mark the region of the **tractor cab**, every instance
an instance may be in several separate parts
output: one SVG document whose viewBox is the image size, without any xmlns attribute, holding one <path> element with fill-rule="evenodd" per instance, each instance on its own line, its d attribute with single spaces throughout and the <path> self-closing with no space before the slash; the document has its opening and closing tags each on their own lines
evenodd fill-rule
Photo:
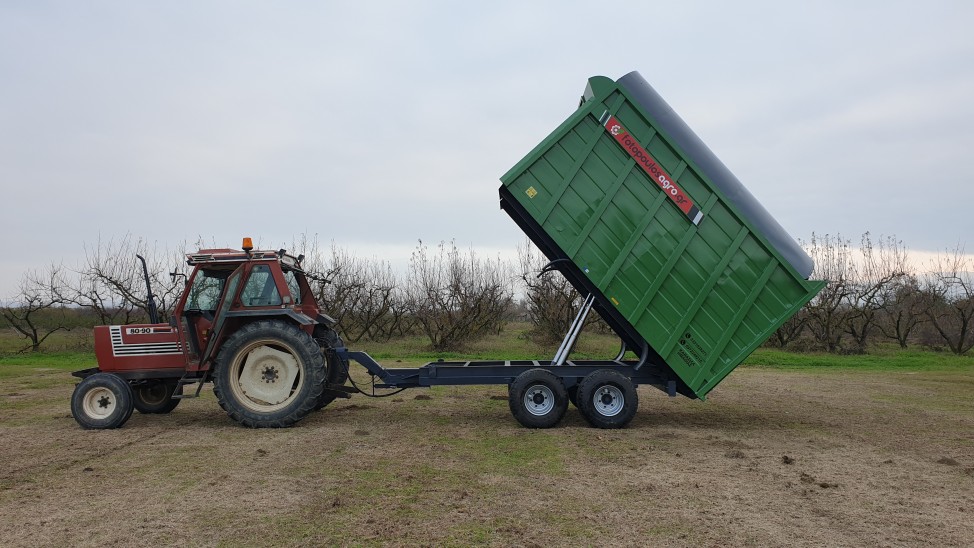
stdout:
<svg viewBox="0 0 974 548">
<path fill-rule="evenodd" d="M 187 256 L 188 264 L 195 267 L 187 280 L 186 288 L 174 311 L 172 324 L 178 329 L 187 367 L 191 370 L 205 370 L 209 368 L 217 346 L 226 333 L 257 317 L 281 316 L 298 325 L 310 334 L 319 322 L 331 326 L 334 320 L 321 314 L 298 258 L 281 251 L 254 251 L 245 245 L 243 251 L 228 249 L 204 249 Z"/>
</svg>

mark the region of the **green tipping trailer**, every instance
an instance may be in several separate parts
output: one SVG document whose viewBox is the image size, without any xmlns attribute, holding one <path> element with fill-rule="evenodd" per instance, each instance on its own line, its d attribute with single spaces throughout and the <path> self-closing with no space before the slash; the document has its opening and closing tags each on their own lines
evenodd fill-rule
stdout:
<svg viewBox="0 0 974 548">
<path fill-rule="evenodd" d="M 581 294 L 593 296 L 596 309 L 640 360 L 638 366 L 667 368 L 678 378 L 676 390 L 684 395 L 703 399 L 717 384 L 826 285 L 811 279 L 812 260 L 636 71 L 615 81 L 599 75 L 590 79 L 578 109 L 502 178 L 501 206 Z"/>
</svg>

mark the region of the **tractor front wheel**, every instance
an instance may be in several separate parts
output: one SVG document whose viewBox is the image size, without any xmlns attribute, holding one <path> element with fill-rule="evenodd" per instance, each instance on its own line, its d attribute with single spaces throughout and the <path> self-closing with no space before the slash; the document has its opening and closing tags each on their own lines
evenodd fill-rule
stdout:
<svg viewBox="0 0 974 548">
<path fill-rule="evenodd" d="M 271 427 L 288 427 L 300 420 L 313 410 L 320 397 L 325 382 L 326 370 L 322 353 L 312 336 L 292 324 L 271 320 L 262 320 L 244 326 L 226 340 L 216 359 L 214 375 L 214 392 L 222 408 L 235 420 L 245 426 L 256 428 Z"/>
<path fill-rule="evenodd" d="M 81 427 L 87 429 L 113 429 L 121 427 L 130 417 L 134 408 L 132 389 L 126 381 L 116 375 L 108 373 L 97 373 L 83 379 L 75 388 L 72 396 L 71 405 L 72 415 Z"/>
</svg>

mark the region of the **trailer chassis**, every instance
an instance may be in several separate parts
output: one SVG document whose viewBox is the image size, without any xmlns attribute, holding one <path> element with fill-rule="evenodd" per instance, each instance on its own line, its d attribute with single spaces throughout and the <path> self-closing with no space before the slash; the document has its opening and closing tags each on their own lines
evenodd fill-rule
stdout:
<svg viewBox="0 0 974 548">
<path fill-rule="evenodd" d="M 641 384 L 652 385 L 673 397 L 678 393 L 677 380 L 667 368 L 646 366 L 643 360 L 566 360 L 560 365 L 554 360 L 515 360 L 437 361 L 414 368 L 385 368 L 364 351 L 352 351 L 343 347 L 335 349 L 335 354 L 345 366 L 352 362 L 358 363 L 373 377 L 373 389 L 401 389 L 450 385 L 507 385 L 509 392 L 509 401 L 512 413 L 522 425 L 534 428 L 547 428 L 558 424 L 566 412 L 569 403 L 574 404 L 591 425 L 601 428 L 621 428 L 631 421 L 638 406 L 637 386 Z"/>
</svg>

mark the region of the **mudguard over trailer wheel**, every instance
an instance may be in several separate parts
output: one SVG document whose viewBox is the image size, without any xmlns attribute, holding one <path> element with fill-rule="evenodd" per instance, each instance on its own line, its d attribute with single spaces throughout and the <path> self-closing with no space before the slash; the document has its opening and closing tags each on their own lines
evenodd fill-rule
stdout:
<svg viewBox="0 0 974 548">
<path fill-rule="evenodd" d="M 529 428 L 550 428 L 558 424 L 565 415 L 569 402 L 566 388 L 560 378 L 545 369 L 537 368 L 522 372 L 509 387 L 509 405 L 514 418 L 522 425 Z"/>
<path fill-rule="evenodd" d="M 132 389 L 126 381 L 116 375 L 108 373 L 96 373 L 85 378 L 76 386 L 72 396 L 71 406 L 72 414 L 81 427 L 87 429 L 113 429 L 121 427 L 130 417 L 134 408 Z"/>
<path fill-rule="evenodd" d="M 133 394 L 134 408 L 142 414 L 166 414 L 174 410 L 181 400 L 171 397 L 177 392 L 182 395 L 182 386 L 174 379 L 168 379 L 149 384 L 133 387 Z"/>
<path fill-rule="evenodd" d="M 320 398 L 325 380 L 326 372 L 323 355 L 313 337 L 295 326 L 282 321 L 264 320 L 244 326 L 227 339 L 216 360 L 214 376 L 214 392 L 222 408 L 235 420 L 245 426 L 254 428 L 291 426 L 314 410 Z"/>
<path fill-rule="evenodd" d="M 611 369 L 599 369 L 585 377 L 578 385 L 577 406 L 584 418 L 594 427 L 605 429 L 621 428 L 627 425 L 634 417 L 638 407 L 638 394 L 632 381 L 624 375 Z"/>
</svg>

